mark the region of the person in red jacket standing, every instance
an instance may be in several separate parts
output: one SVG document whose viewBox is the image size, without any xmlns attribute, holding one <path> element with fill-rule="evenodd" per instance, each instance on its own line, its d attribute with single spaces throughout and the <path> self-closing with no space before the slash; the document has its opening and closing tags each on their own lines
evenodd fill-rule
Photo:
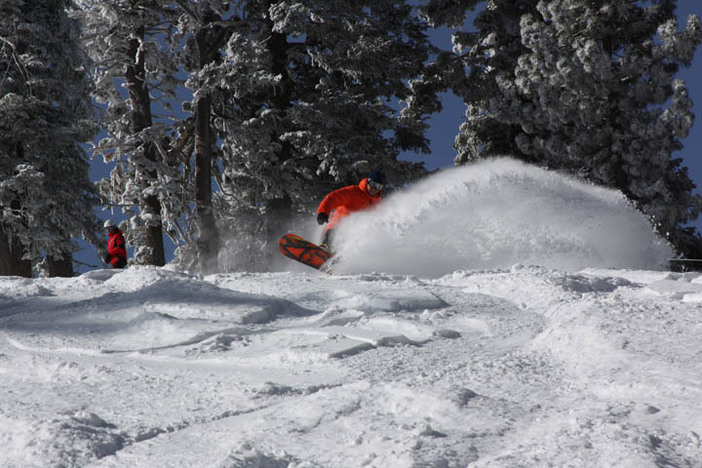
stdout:
<svg viewBox="0 0 702 468">
<path fill-rule="evenodd" d="M 108 235 L 108 243 L 107 254 L 104 259 L 106 263 L 110 264 L 114 269 L 123 269 L 127 264 L 127 255 L 124 238 L 122 232 L 111 219 L 104 222 L 104 227 L 107 231 Z"/>
<path fill-rule="evenodd" d="M 358 185 L 353 185 L 338 189 L 328 194 L 319 205 L 317 212 L 317 222 L 321 225 L 329 223 L 325 229 L 321 246 L 329 250 L 333 239 L 334 230 L 340 221 L 352 213 L 369 208 L 381 201 L 383 188 L 386 182 L 386 178 L 382 171 L 373 171 L 369 176 L 361 181 Z"/>
</svg>

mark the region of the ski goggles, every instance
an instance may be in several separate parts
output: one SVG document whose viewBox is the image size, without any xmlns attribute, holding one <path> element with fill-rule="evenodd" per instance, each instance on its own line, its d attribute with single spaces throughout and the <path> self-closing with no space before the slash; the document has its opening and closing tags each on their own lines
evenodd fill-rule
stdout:
<svg viewBox="0 0 702 468">
<path fill-rule="evenodd" d="M 372 180 L 368 179 L 367 184 L 369 188 L 379 191 L 383 190 L 384 184 L 376 182 Z"/>
</svg>

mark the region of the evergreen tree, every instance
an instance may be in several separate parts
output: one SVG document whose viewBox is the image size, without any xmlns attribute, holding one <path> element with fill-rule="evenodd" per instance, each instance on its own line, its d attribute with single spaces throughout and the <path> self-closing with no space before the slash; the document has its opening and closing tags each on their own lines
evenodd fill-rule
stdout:
<svg viewBox="0 0 702 468">
<path fill-rule="evenodd" d="M 460 64 L 472 68 L 468 78 L 455 81 L 459 90 L 464 90 L 467 82 L 486 94 L 482 98 L 463 93 L 468 106 L 467 117 L 457 141 L 459 163 L 494 155 L 510 155 L 551 168 L 578 174 L 596 183 L 619 189 L 637 205 L 683 254 L 702 256 L 702 246 L 696 233 L 684 225 L 697 217 L 702 200 L 692 193 L 694 185 L 674 152 L 679 150 L 692 125 L 691 103 L 684 82 L 675 78 L 680 65 L 688 66 L 702 37 L 699 18 L 691 15 L 683 31 L 679 31 L 675 15 L 675 1 L 585 0 L 553 0 L 508 2 L 494 0 L 476 18 L 477 33 L 458 35 Z M 450 67 L 442 67 L 443 77 Z"/>
<path fill-rule="evenodd" d="M 452 37 L 454 48 L 450 51 L 441 51 L 427 67 L 427 73 L 412 83 L 415 97 L 407 111 L 420 114 L 440 111 L 441 107 L 435 98 L 438 92 L 450 90 L 466 103 L 466 118 L 456 139 L 455 146 L 458 152 L 455 160 L 455 164 L 464 164 L 488 155 L 519 155 L 519 149 L 515 142 L 521 126 L 495 117 L 489 109 L 501 100 L 498 82 L 513 82 L 518 58 L 529 50 L 521 43 L 520 22 L 523 15 L 535 13 L 539 0 L 451 0 L 431 0 L 419 10 L 433 27 L 447 27 L 454 31 Z M 463 31 L 468 12 L 479 9 L 473 24 L 474 30 Z"/>
<path fill-rule="evenodd" d="M 0 67 L 3 71 L 0 82 L 0 195 L 0 274 L 31 276 L 32 264 L 47 255 L 50 276 L 72 276 L 72 254 L 76 248 L 72 240 L 79 235 L 89 239 L 97 226 L 92 207 L 96 200 L 94 189 L 88 178 L 88 164 L 79 143 L 89 140 L 93 129 L 86 122 L 90 109 L 84 63 L 78 44 L 78 29 L 67 13 L 68 0 L 39 0 L 31 2 L 9 0 L 0 4 Z"/>
<path fill-rule="evenodd" d="M 168 44 L 174 10 L 170 2 L 155 0 L 80 0 L 83 23 L 83 44 L 93 61 L 94 98 L 105 109 L 101 125 L 108 134 L 94 149 L 94 153 L 115 164 L 109 180 L 103 180 L 98 184 L 102 194 L 112 205 L 118 205 L 131 215 L 128 242 L 136 246 L 135 259 L 137 264 L 165 265 L 163 222 L 175 223 L 183 208 L 181 193 L 179 165 L 169 151 L 169 142 L 175 138 L 175 122 L 179 121 L 172 108 L 180 81 Z"/>
<path fill-rule="evenodd" d="M 696 47 L 702 39 L 699 17 L 691 17 L 685 29 L 678 33 L 674 1 L 663 1 L 644 6 L 625 1 L 595 3 L 567 1 L 551 1 L 548 8 L 540 4 L 540 16 L 525 16 L 522 21 L 522 39 L 530 51 L 519 59 L 514 87 L 502 82 L 500 89 L 506 98 L 505 106 L 500 110 L 511 123 L 531 119 L 516 139 L 521 152 L 528 157 L 536 156 L 550 167 L 582 172 L 593 182 L 619 189 L 633 201 L 683 253 L 695 255 L 689 233 L 680 226 L 697 218 L 702 200 L 691 192 L 694 186 L 681 162 L 673 153 L 683 148 L 681 140 L 686 137 L 693 123 L 692 106 L 684 82 L 674 79 L 680 65 L 689 65 Z M 702 254 L 702 245 L 695 250 Z"/>
<path fill-rule="evenodd" d="M 179 66 L 190 76 L 186 84 L 193 96 L 192 102 L 188 103 L 188 108 L 193 112 L 191 134 L 186 136 L 193 141 L 194 153 L 193 157 L 194 169 L 193 175 L 195 216 L 197 229 L 197 241 L 192 245 L 200 271 L 204 273 L 210 273 L 219 271 L 219 259 L 220 242 L 213 204 L 212 170 L 217 158 L 216 135 L 212 125 L 213 113 L 213 101 L 221 89 L 211 83 L 208 79 L 221 64 L 221 51 L 233 31 L 232 24 L 235 19 L 224 20 L 231 7 L 227 1 L 194 1 L 180 0 L 178 4 L 179 17 L 177 23 L 177 34 L 173 35 L 172 49 L 180 51 L 177 55 Z"/>
<path fill-rule="evenodd" d="M 357 182 L 375 167 L 382 167 L 393 183 L 400 184 L 424 173 L 424 166 L 398 161 L 399 151 L 411 149 L 427 150 L 421 114 L 400 114 L 392 107 L 397 100 L 406 100 L 411 96 L 407 81 L 421 73 L 432 49 L 425 34 L 425 27 L 405 1 L 310 0 L 301 2 L 259 0 L 235 3 L 233 10 L 234 30 L 222 52 L 222 60 L 204 77 L 211 89 L 218 89 L 213 101 L 216 127 L 222 139 L 223 172 L 221 179 L 222 192 L 215 199 L 226 230 L 235 234 L 225 250 L 233 256 L 224 263 L 238 267 L 265 267 L 263 251 L 275 253 L 271 245 L 300 212 L 308 215 L 325 193 L 340 186 Z"/>
</svg>

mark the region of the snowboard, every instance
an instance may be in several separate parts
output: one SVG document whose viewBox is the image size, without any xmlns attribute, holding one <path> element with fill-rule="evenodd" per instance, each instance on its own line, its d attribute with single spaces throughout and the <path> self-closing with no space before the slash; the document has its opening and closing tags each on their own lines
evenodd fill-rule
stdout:
<svg viewBox="0 0 702 468">
<path fill-rule="evenodd" d="M 289 233 L 281 237 L 279 244 L 280 252 L 287 257 L 302 263 L 316 269 L 320 269 L 334 254 L 318 245 L 307 240 L 295 234 Z"/>
</svg>

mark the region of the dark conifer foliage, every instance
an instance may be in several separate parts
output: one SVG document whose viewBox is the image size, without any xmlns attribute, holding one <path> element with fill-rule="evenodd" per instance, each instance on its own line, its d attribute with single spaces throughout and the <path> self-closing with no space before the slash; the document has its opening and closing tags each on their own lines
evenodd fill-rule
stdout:
<svg viewBox="0 0 702 468">
<path fill-rule="evenodd" d="M 699 17 L 691 15 L 686 25 L 678 26 L 675 14 L 675 1 L 585 0 L 492 0 L 476 16 L 474 32 L 460 32 L 455 35 L 456 51 L 442 55 L 432 66 L 433 71 L 417 87 L 428 96 L 437 89 L 450 88 L 466 101 L 466 119 L 456 140 L 459 164 L 486 157 L 510 155 L 532 163 L 578 175 L 592 182 L 621 190 L 683 254 L 701 257 L 702 247 L 699 237 L 684 225 L 697 218 L 702 200 L 692 193 L 694 186 L 676 153 L 690 130 L 694 117 L 690 111 L 692 105 L 685 83 L 675 77 L 680 67 L 689 65 L 702 36 Z M 448 14 L 442 2 L 431 2 L 425 13 L 436 22 L 450 21 L 457 13 Z M 458 8 L 459 3 L 448 2 L 449 13 Z M 472 6 L 472 2 L 461 2 L 462 6 Z"/>
<path fill-rule="evenodd" d="M 84 56 L 79 46 L 79 31 L 76 23 L 68 14 L 69 1 L 59 0 L 41 0 L 31 1 L 7 0 L 0 5 L 0 137 L 0 250 L 4 253 L 0 273 L 30 276 L 33 268 L 45 254 L 48 258 L 48 274 L 66 276 L 72 275 L 71 259 L 76 247 L 73 239 L 81 237 L 94 240 L 97 223 L 91 209 L 97 200 L 94 187 L 88 178 L 89 167 L 87 159 L 79 143 L 91 140 L 93 133 L 88 87 Z"/>
</svg>

